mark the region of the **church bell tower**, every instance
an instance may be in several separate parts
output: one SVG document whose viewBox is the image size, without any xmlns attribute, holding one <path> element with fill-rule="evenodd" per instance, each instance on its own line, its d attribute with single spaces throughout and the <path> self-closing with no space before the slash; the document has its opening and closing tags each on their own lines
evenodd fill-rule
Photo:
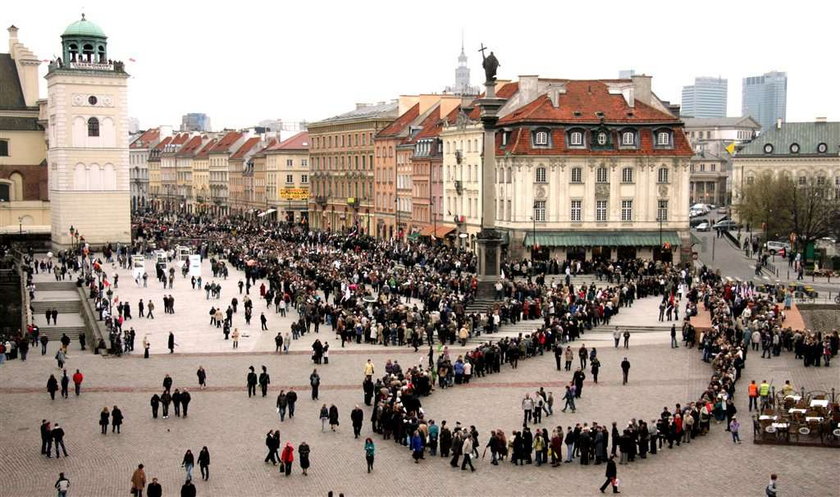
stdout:
<svg viewBox="0 0 840 497">
<path fill-rule="evenodd" d="M 46 77 L 48 89 L 48 155 L 51 214 L 51 238 L 54 249 L 64 249 L 84 243 L 99 247 L 107 243 L 130 242 L 130 213 L 127 87 L 128 76 L 122 62 L 108 59 L 107 38 L 103 31 L 83 15 L 81 19 L 69 25 L 62 35 L 62 56 L 50 62 Z"/>
</svg>

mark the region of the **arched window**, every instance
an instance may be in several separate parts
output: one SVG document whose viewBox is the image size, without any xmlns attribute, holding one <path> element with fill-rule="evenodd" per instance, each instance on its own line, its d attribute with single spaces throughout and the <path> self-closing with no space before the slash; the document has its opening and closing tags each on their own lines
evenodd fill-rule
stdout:
<svg viewBox="0 0 840 497">
<path fill-rule="evenodd" d="M 658 170 L 658 183 L 669 183 L 669 171 L 667 168 L 663 167 Z"/>
<path fill-rule="evenodd" d="M 23 195 L 23 176 L 18 172 L 14 172 L 8 177 L 11 182 L 11 192 L 12 200 L 20 201 L 24 200 Z"/>
<path fill-rule="evenodd" d="M 71 60 L 69 61 L 74 62 L 77 60 L 78 52 L 78 46 L 75 44 L 71 44 L 69 45 L 69 49 Z"/>
<path fill-rule="evenodd" d="M 93 62 L 93 58 L 94 50 L 93 46 L 89 44 L 85 44 L 83 47 L 84 61 L 87 62 Z"/>
<path fill-rule="evenodd" d="M 98 137 L 100 134 L 100 128 L 98 119 L 94 117 L 90 117 L 87 122 L 88 126 L 88 137 Z"/>
</svg>

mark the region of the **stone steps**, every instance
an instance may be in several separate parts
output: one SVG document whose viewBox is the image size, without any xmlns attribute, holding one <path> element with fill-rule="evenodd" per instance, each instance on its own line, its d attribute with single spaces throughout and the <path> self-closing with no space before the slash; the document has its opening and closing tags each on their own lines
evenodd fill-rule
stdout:
<svg viewBox="0 0 840 497">
<path fill-rule="evenodd" d="M 37 292 L 54 291 L 71 291 L 76 292 L 76 285 L 75 281 L 51 281 L 35 281 L 36 293 L 37 296 Z"/>
</svg>

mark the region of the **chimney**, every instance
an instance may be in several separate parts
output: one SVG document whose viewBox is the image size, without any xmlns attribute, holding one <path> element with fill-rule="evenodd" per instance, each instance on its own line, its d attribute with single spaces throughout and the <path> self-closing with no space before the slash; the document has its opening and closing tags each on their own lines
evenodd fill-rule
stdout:
<svg viewBox="0 0 840 497">
<path fill-rule="evenodd" d="M 782 118 L 777 118 L 776 123 L 776 129 L 781 129 L 782 127 Z"/>
<path fill-rule="evenodd" d="M 650 105 L 652 98 L 651 81 L 652 77 L 643 74 L 641 75 L 632 75 L 631 77 L 634 89 L 634 100 L 638 100 L 645 104 Z"/>
<path fill-rule="evenodd" d="M 17 43 L 18 39 L 17 35 L 18 29 L 15 25 L 11 25 L 7 30 L 9 34 L 9 52 L 14 58 L 14 45 Z"/>
</svg>

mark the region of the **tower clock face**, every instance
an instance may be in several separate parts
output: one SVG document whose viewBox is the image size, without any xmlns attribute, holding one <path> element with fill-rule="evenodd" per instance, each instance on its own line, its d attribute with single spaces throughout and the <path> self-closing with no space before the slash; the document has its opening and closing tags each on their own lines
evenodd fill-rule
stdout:
<svg viewBox="0 0 840 497">
<path fill-rule="evenodd" d="M 90 105 L 96 105 L 98 101 L 97 97 L 92 95 L 88 97 L 88 101 Z"/>
</svg>

